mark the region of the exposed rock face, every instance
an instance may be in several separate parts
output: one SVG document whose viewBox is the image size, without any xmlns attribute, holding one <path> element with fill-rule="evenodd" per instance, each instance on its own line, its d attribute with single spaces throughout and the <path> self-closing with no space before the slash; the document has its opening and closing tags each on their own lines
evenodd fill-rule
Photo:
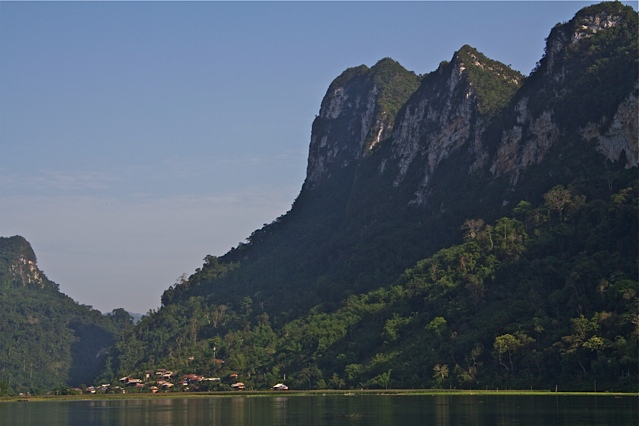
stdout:
<svg viewBox="0 0 639 426">
<path fill-rule="evenodd" d="M 471 136 L 472 114 L 476 107 L 476 98 L 472 87 L 462 79 L 465 66 L 457 61 L 444 66 L 424 81 L 418 96 L 411 99 L 404 110 L 393 133 L 392 144 L 392 157 L 398 161 L 398 173 L 393 182 L 393 186 L 398 186 L 406 174 L 409 167 L 419 155 L 424 167 L 422 185 L 425 189 L 428 185 L 429 176 L 437 166 L 450 152 L 459 148 Z"/>
<path fill-rule="evenodd" d="M 0 281 L 10 282 L 26 286 L 35 286 L 43 288 L 50 283 L 44 274 L 38 268 L 35 254 L 30 244 L 21 235 L 7 238 L 0 237 L 0 245 L 4 247 L 4 255 L 0 260 L 4 262 L 8 266 L 7 271 L 5 276 L 0 275 Z"/>
<path fill-rule="evenodd" d="M 344 168 L 360 159 L 363 153 L 364 140 L 370 131 L 372 121 L 375 114 L 375 102 L 380 90 L 374 85 L 370 87 L 361 87 L 366 86 L 364 68 L 351 69 L 342 74 L 346 81 L 338 79 L 332 84 L 323 101 L 319 115 L 314 121 L 309 152 L 306 183 L 312 187 L 319 182 L 321 178 L 329 175 L 331 167 Z M 351 78 L 348 74 L 354 74 Z"/>
<path fill-rule="evenodd" d="M 573 115 L 569 119 L 557 120 L 557 108 L 565 110 L 584 110 L 589 107 L 594 110 L 596 106 L 582 105 L 588 102 L 582 95 L 598 88 L 591 85 L 601 81 L 594 77 L 594 70 L 604 70 L 607 62 L 615 52 L 593 52 L 592 57 L 584 59 L 581 45 L 588 42 L 596 35 L 627 23 L 622 10 L 603 4 L 583 9 L 568 23 L 555 27 L 548 38 L 545 55 L 536 71 L 531 77 L 531 83 L 522 87 L 519 99 L 514 108 L 516 122 L 510 127 L 503 130 L 499 147 L 489 170 L 496 176 L 509 175 L 511 184 L 516 184 L 520 175 L 528 166 L 541 163 L 549 150 L 572 132 L 574 127 L 579 127 L 585 146 L 587 141 L 595 139 L 598 150 L 607 160 L 618 161 L 623 151 L 626 155 L 627 167 L 637 166 L 637 84 L 631 93 L 625 93 L 626 99 L 618 105 L 614 118 L 605 115 L 597 117 L 595 122 L 586 115 Z M 605 73 L 600 79 L 606 80 Z M 590 101 L 601 102 L 597 99 Z"/>
<path fill-rule="evenodd" d="M 344 168 L 356 163 L 381 141 L 387 138 L 392 132 L 396 111 L 417 87 L 418 77 L 413 73 L 406 70 L 392 59 L 383 59 L 370 69 L 364 66 L 348 69 L 331 84 L 322 102 L 319 115 L 313 122 L 305 186 L 308 190 L 314 187 L 324 178 L 330 178 L 332 170 Z"/>
<path fill-rule="evenodd" d="M 42 287 L 45 286 L 41 271 L 37 267 L 36 262 L 23 257 L 18 257 L 10 267 L 10 271 L 13 275 L 15 280 L 22 282 L 25 285 L 35 284 Z"/>
<path fill-rule="evenodd" d="M 478 91 L 468 71 L 473 67 L 483 70 L 495 67 L 484 61 L 485 57 L 466 45 L 455 54 L 451 62 L 440 65 L 437 71 L 425 77 L 420 88 L 407 103 L 396 123 L 392 138 L 392 161 L 397 163 L 397 173 L 393 179 L 393 186 L 398 187 L 402 182 L 411 166 L 419 167 L 421 176 L 411 203 L 422 204 L 426 201 L 432 175 L 443 160 L 452 153 L 463 148 L 474 160 L 472 168 L 480 167 L 485 158 L 481 137 L 484 131 L 487 115 L 480 113 Z M 502 78 L 505 84 L 519 85 L 519 79 L 515 77 L 510 80 Z M 387 162 L 382 162 L 380 172 L 386 168 Z M 501 77 L 499 69 L 494 69 L 495 73 Z M 501 69 L 505 68 L 504 64 L 499 64 Z"/>
<path fill-rule="evenodd" d="M 573 45 L 591 37 L 601 31 L 613 28 L 621 24 L 624 20 L 621 10 L 613 11 L 609 9 L 603 10 L 598 10 L 600 5 L 597 5 L 592 8 L 586 8 L 579 12 L 569 23 L 562 25 L 557 25 L 551 32 L 547 40 L 545 62 L 546 71 L 548 75 L 552 75 L 555 82 L 561 83 L 566 75 L 566 69 L 560 66 L 556 67 L 556 62 L 561 62 L 569 45 Z"/>
<path fill-rule="evenodd" d="M 516 124 L 511 128 L 503 131 L 497 153 L 492 162 L 490 169 L 494 176 L 510 175 L 510 183 L 515 185 L 522 170 L 531 165 L 540 163 L 543 159 L 545 154 L 558 140 L 560 132 L 553 120 L 553 110 L 545 110 L 536 116 L 532 116 L 528 108 L 528 98 L 524 98 L 515 106 Z"/>
<path fill-rule="evenodd" d="M 395 117 L 380 107 L 380 100 L 389 83 L 381 84 L 374 77 L 383 61 L 369 70 L 364 66 L 348 70 L 331 84 L 313 128 L 305 188 L 311 188 L 331 175 L 331 170 L 359 165 L 376 146 L 385 145 L 383 157 L 375 160 L 378 173 L 386 176 L 388 184 L 406 194 L 414 194 L 404 202 L 425 206 L 434 185 L 433 181 L 442 162 L 454 155 L 463 158 L 463 170 L 455 170 L 458 174 L 488 173 L 494 178 L 504 179 L 514 189 L 528 167 L 542 164 L 552 149 L 568 140 L 611 161 L 624 160 L 626 168 L 638 166 L 637 83 L 631 90 L 612 96 L 605 102 L 618 102 L 612 106 L 600 107 L 599 95 L 587 95 L 614 75 L 616 67 L 627 67 L 627 60 L 616 57 L 616 49 L 589 48 L 594 39 L 601 46 L 601 35 L 618 43 L 628 43 L 619 33 L 636 27 L 636 22 L 628 22 L 628 9 L 621 5 L 605 3 L 581 10 L 570 22 L 554 27 L 547 40 L 546 53 L 528 80 L 504 65 L 489 59 L 469 46 L 465 46 L 455 53 L 450 63 L 444 63 L 435 71 L 423 77 L 418 88 L 405 101 Z M 617 62 L 609 64 L 611 58 Z"/>
<path fill-rule="evenodd" d="M 582 134 L 585 140 L 595 139 L 597 142 L 597 147 L 598 151 L 611 161 L 621 161 L 622 153 L 625 154 L 625 168 L 637 167 L 639 164 L 639 144 L 637 136 L 639 133 L 639 105 L 637 93 L 639 89 L 639 84 L 636 84 L 636 89 L 619 107 L 608 129 L 602 132 L 602 124 L 590 123 L 582 129 Z"/>
</svg>

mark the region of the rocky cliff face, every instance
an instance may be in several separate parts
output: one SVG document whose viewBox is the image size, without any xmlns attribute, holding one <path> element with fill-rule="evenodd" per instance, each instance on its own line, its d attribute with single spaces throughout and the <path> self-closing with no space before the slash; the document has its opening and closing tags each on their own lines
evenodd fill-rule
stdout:
<svg viewBox="0 0 639 426">
<path fill-rule="evenodd" d="M 476 110 L 476 96 L 472 87 L 464 78 L 465 65 L 460 61 L 453 59 L 452 63 L 440 67 L 438 71 L 428 76 L 422 84 L 418 95 L 410 100 L 398 121 L 392 140 L 392 159 L 398 162 L 398 172 L 393 181 L 393 186 L 398 186 L 406 174 L 408 169 L 415 159 L 420 155 L 424 170 L 423 187 L 427 186 L 429 176 L 448 153 L 457 149 L 471 137 L 471 132 L 474 140 L 480 133 L 483 126 L 480 118 L 477 128 L 473 129 L 473 114 Z M 381 172 L 387 164 L 383 163 Z"/>
<path fill-rule="evenodd" d="M 3 249 L 0 255 L 0 260 L 5 266 L 0 268 L 0 283 L 11 283 L 30 287 L 35 286 L 41 288 L 53 285 L 38 268 L 35 254 L 30 244 L 22 236 L 15 236 L 10 238 L 0 237 L 0 245 Z"/>
<path fill-rule="evenodd" d="M 609 126 L 605 129 L 602 123 L 589 123 L 583 127 L 581 134 L 584 139 L 596 141 L 598 151 L 606 158 L 614 162 L 622 161 L 626 168 L 638 167 L 639 163 L 639 146 L 637 136 L 639 133 L 638 121 L 639 123 L 639 106 L 638 101 L 639 83 L 635 85 L 635 90 L 629 95 L 627 99 L 620 104 Z M 625 156 L 625 162 L 621 157 Z"/>
<path fill-rule="evenodd" d="M 313 122 L 305 188 L 314 188 L 323 178 L 330 178 L 331 172 L 355 164 L 376 146 L 379 142 L 388 138 L 392 131 L 397 110 L 417 87 L 418 77 L 413 73 L 406 70 L 392 59 L 383 59 L 371 68 L 363 66 L 348 69 L 331 84 L 322 102 L 319 115 Z"/>
<path fill-rule="evenodd" d="M 274 308 L 296 312 L 325 302 L 338 303 L 345 295 L 370 290 L 395 277 L 418 260 L 461 240 L 460 228 L 467 219 L 480 218 L 486 223 L 508 214 L 521 200 L 542 204 L 542 196 L 557 184 L 572 187 L 588 197 L 611 197 L 611 192 L 634 186 L 631 168 L 637 167 L 637 13 L 618 3 L 606 3 L 582 9 L 570 22 L 553 28 L 549 37 L 545 55 L 528 78 L 466 45 L 431 73 L 419 77 L 392 60 L 385 58 L 372 67 L 361 66 L 344 71 L 329 87 L 312 128 L 306 181 L 290 212 L 250 236 L 246 241 L 220 258 L 220 265 L 241 265 L 219 283 L 208 277 L 210 267 L 204 268 L 187 285 L 173 289 L 168 303 L 177 303 L 195 295 L 226 302 L 261 293 Z M 306 305 L 285 300 L 300 296 Z"/>
<path fill-rule="evenodd" d="M 520 84 L 522 76 L 502 64 L 490 60 L 469 46 L 465 46 L 453 55 L 452 62 L 440 65 L 438 70 L 424 78 L 421 87 L 407 103 L 398 119 L 392 137 L 392 153 L 390 161 L 397 163 L 396 173 L 393 179 L 393 186 L 397 187 L 401 184 L 411 166 L 418 168 L 419 182 L 411 203 L 422 204 L 426 201 L 432 175 L 443 160 L 449 157 L 452 153 L 463 149 L 472 162 L 472 170 L 481 166 L 487 158 L 482 139 L 487 122 L 494 110 L 490 108 L 481 108 L 484 94 L 480 87 L 481 83 L 473 72 L 488 73 L 495 84 L 502 87 L 505 93 L 512 93 Z M 379 170 L 383 172 L 388 164 L 383 161 Z M 498 99 L 500 104 L 508 100 Z"/>
<path fill-rule="evenodd" d="M 318 377 L 343 377 L 353 365 L 370 365 L 371 378 L 385 373 L 391 365 L 406 365 L 406 375 L 423 384 L 432 374 L 432 366 L 453 353 L 424 362 L 413 356 L 436 350 L 427 334 L 420 333 L 443 308 L 461 335 L 467 347 L 456 359 L 467 359 L 477 341 L 489 342 L 505 330 L 518 330 L 538 312 L 550 312 L 572 303 L 570 318 L 583 317 L 588 292 L 601 304 L 588 313 L 599 325 L 598 312 L 614 312 L 612 293 L 630 303 L 631 293 L 620 294 L 634 284 L 625 278 L 637 270 L 630 233 L 636 228 L 636 206 L 628 195 L 637 189 L 637 141 L 637 13 L 617 3 L 605 3 L 581 10 L 572 21 L 551 30 L 545 55 L 528 78 L 466 45 L 430 74 L 419 77 L 386 58 L 370 69 L 364 66 L 347 70 L 330 85 L 312 129 L 306 181 L 290 212 L 258 231 L 219 259 L 210 259 L 186 281 L 166 291 L 162 298 L 164 307 L 145 322 L 164 330 L 169 318 L 194 316 L 184 327 L 166 330 L 165 336 L 191 335 L 195 352 L 201 350 L 199 335 L 236 342 L 242 332 L 246 338 L 244 354 L 255 350 L 255 337 L 272 327 L 287 344 L 272 353 L 295 360 L 279 371 L 316 371 Z M 157 347 L 157 333 L 132 333 L 131 345 L 121 345 L 120 366 L 147 366 L 151 355 L 157 360 L 166 359 L 165 345 L 131 357 L 128 347 L 137 348 L 145 338 L 149 348 Z M 342 335 L 322 349 L 324 337 L 306 341 L 309 330 L 327 328 Z M 205 308 L 214 313 L 227 312 L 228 324 L 219 328 L 200 321 Z M 498 273 L 489 273 L 492 263 L 506 253 L 513 256 Z M 561 324 L 553 319 L 543 323 L 570 333 L 572 320 L 566 315 Z M 552 332 L 559 338 L 546 348 L 564 352 L 562 333 Z M 515 375 L 496 366 L 495 384 Z M 362 324 L 377 323 L 374 333 L 349 322 L 356 316 Z M 464 239 L 463 230 L 477 242 L 444 251 Z M 568 204 L 580 211 L 583 221 L 568 219 Z M 465 332 L 490 322 L 496 326 L 489 332 Z M 385 305 L 385 299 L 396 300 L 406 317 Z M 275 371 L 269 355 L 259 371 Z M 559 352 L 543 351 L 554 366 Z M 592 377 L 582 368 L 576 370 L 587 384 Z M 598 260 L 598 253 L 612 262 L 609 269 Z M 529 312 L 523 310 L 532 295 L 536 302 Z M 261 350 L 251 363 L 258 366 L 265 353 Z M 543 309 L 541 303 L 552 292 L 552 303 Z M 464 373 L 453 356 L 447 363 Z M 567 246 L 573 252 L 575 263 L 570 266 Z M 356 333 L 365 346 L 352 344 Z M 353 311 L 334 321 L 341 313 L 352 307 Z M 288 343 L 298 341 L 293 351 Z"/>
<path fill-rule="evenodd" d="M 363 67 L 348 70 L 330 86 L 313 127 L 305 189 L 311 189 L 330 175 L 331 167 L 358 167 L 362 161 L 377 161 L 378 174 L 387 176 L 387 184 L 413 195 L 403 202 L 425 206 L 433 189 L 433 179 L 443 161 L 455 154 L 463 159 L 463 169 L 455 173 L 468 175 L 489 173 L 495 179 L 503 179 L 514 189 L 528 168 L 542 164 L 553 148 L 569 142 L 601 157 L 599 161 L 624 162 L 625 168 L 638 166 L 636 41 L 637 13 L 617 3 L 604 3 L 581 10 L 570 22 L 554 27 L 547 40 L 546 53 L 533 73 L 526 79 L 503 64 L 491 60 L 469 46 L 462 47 L 451 60 L 421 79 L 419 87 L 406 98 L 395 117 L 385 113 L 378 103 L 385 86 L 374 83 L 372 77 L 383 62 L 370 69 Z M 379 145 L 390 146 L 373 160 L 366 159 L 366 154 Z M 409 75 L 395 66 L 395 79 Z"/>
<path fill-rule="evenodd" d="M 550 149 L 563 139 L 577 134 L 585 141 L 593 141 L 604 158 L 614 162 L 620 160 L 622 150 L 626 156 L 626 167 L 637 166 L 637 86 L 630 77 L 618 83 L 608 80 L 613 67 L 628 67 L 631 63 L 623 63 L 623 54 L 610 50 L 611 46 L 617 43 L 633 50 L 628 44 L 623 32 L 636 27 L 636 14 L 619 5 L 602 4 L 581 10 L 569 23 L 556 26 L 548 37 L 545 56 L 529 79 L 529 84 L 525 85 L 516 96 L 517 101 L 513 110 L 516 122 L 503 129 L 497 154 L 492 161 L 490 169 L 495 176 L 508 175 L 512 184 L 516 183 L 520 175 L 528 166 L 541 163 Z M 625 88 L 615 95 L 608 90 L 597 91 L 605 86 L 617 84 Z M 602 97 L 609 97 L 612 108 L 603 109 L 596 105 L 602 102 Z M 582 114 L 570 114 L 566 110 L 577 112 L 586 108 L 590 110 Z M 583 95 L 588 93 L 598 93 L 592 97 Z"/>
</svg>

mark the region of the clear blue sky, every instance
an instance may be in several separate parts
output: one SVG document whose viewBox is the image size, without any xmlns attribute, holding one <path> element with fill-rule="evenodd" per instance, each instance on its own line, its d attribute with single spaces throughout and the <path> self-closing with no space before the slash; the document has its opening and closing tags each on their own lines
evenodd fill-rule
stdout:
<svg viewBox="0 0 639 426">
<path fill-rule="evenodd" d="M 0 236 L 22 235 L 32 243 L 41 269 L 73 299 L 106 312 L 118 307 L 142 314 L 159 306 L 161 293 L 183 273 L 191 274 L 207 254 L 222 255 L 256 229 L 289 210 L 304 181 L 311 125 L 330 82 L 349 66 L 371 65 L 388 56 L 419 74 L 429 73 L 466 43 L 528 75 L 542 55 L 546 38 L 554 24 L 567 21 L 588 2 L 101 2 L 4 2 L 0 3 Z"/>
</svg>

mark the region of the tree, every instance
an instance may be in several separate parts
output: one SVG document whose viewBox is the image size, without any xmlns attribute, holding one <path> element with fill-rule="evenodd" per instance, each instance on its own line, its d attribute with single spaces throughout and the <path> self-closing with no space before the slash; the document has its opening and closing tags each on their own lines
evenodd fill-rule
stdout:
<svg viewBox="0 0 639 426">
<path fill-rule="evenodd" d="M 107 315 L 113 322 L 116 327 L 121 330 L 129 327 L 134 325 L 133 318 L 127 311 L 122 308 L 117 308 Z"/>
<path fill-rule="evenodd" d="M 308 382 L 308 389 L 312 389 L 312 385 L 313 379 L 321 379 L 321 372 L 318 368 L 316 364 L 311 364 L 300 370 L 299 374 L 300 378 Z"/>
<path fill-rule="evenodd" d="M 437 386 L 441 387 L 443 382 L 449 375 L 449 369 L 448 365 L 444 364 L 443 365 L 437 364 L 436 364 L 433 369 L 434 374 L 433 375 L 433 379 L 434 379 Z"/>
<path fill-rule="evenodd" d="M 580 209 L 585 203 L 586 196 L 576 194 L 571 190 L 566 188 L 562 185 L 557 185 L 550 190 L 544 195 L 545 205 L 549 211 L 555 211 L 559 216 L 560 221 L 564 221 L 564 212 L 573 213 Z"/>
<path fill-rule="evenodd" d="M 447 324 L 447 323 L 444 317 L 439 316 L 434 318 L 427 324 L 425 328 L 433 333 L 438 336 L 441 336 L 444 331 L 445 331 Z"/>
<path fill-rule="evenodd" d="M 0 396 L 4 396 L 8 395 L 9 389 L 9 384 L 5 381 L 0 381 Z"/>
<path fill-rule="evenodd" d="M 477 237 L 479 232 L 484 228 L 486 224 L 485 224 L 484 220 L 480 219 L 470 219 L 466 220 L 462 226 L 462 229 L 467 231 L 463 237 L 467 240 L 475 240 Z"/>
<path fill-rule="evenodd" d="M 377 376 L 376 380 L 379 385 L 385 389 L 389 389 L 391 381 L 391 371 L 393 371 L 389 369 L 388 371 Z"/>
<path fill-rule="evenodd" d="M 517 332 L 514 334 L 505 334 L 496 337 L 493 346 L 498 359 L 499 364 L 506 368 L 507 371 L 514 372 L 513 354 L 528 344 L 533 342 L 533 339 L 521 332 Z M 508 360 L 509 364 L 507 365 L 502 358 L 504 354 L 508 354 Z"/>
</svg>

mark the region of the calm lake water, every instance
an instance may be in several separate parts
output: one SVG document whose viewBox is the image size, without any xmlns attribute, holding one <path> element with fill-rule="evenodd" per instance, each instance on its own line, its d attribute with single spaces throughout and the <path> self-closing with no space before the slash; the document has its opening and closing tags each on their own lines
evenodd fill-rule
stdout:
<svg viewBox="0 0 639 426">
<path fill-rule="evenodd" d="M 499 396 L 481 395 L 473 396 L 451 395 L 423 396 L 394 395 L 386 396 L 283 396 L 273 397 L 246 396 L 173 399 L 160 399 L 29 402 L 0 403 L 0 425 L 7 426 L 165 426 L 207 425 L 216 426 L 343 426 L 359 425 L 374 426 L 422 426 L 426 425 L 453 426 L 469 425 L 504 426 L 521 425 L 540 426 L 563 425 L 632 426 L 638 423 L 638 398 L 634 396 L 615 397 L 611 396 Z"/>
</svg>

